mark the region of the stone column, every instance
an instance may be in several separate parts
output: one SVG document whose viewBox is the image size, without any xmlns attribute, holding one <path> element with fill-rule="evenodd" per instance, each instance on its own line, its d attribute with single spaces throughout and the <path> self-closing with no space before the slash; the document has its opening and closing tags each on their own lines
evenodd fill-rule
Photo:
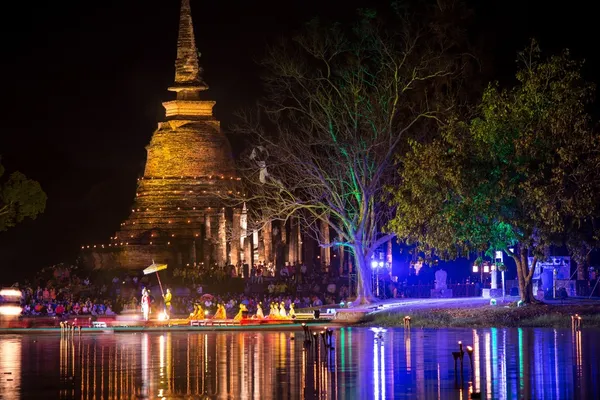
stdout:
<svg viewBox="0 0 600 400">
<path fill-rule="evenodd" d="M 281 242 L 284 246 L 287 242 L 287 227 L 285 222 L 280 222 L 281 241 Z"/>
<path fill-rule="evenodd" d="M 268 221 L 263 228 L 263 232 L 264 260 L 266 264 L 273 262 L 273 249 L 272 226 L 272 221 Z"/>
<path fill-rule="evenodd" d="M 206 268 L 211 264 L 212 258 L 212 247 L 213 249 L 212 243 L 211 220 L 211 215 L 205 213 L 204 217 L 205 227 L 204 225 L 203 250 L 203 261 Z"/>
<path fill-rule="evenodd" d="M 250 268 L 252 267 L 254 261 L 253 260 L 253 255 L 252 246 L 253 248 L 252 239 L 252 235 L 251 235 L 244 237 L 244 257 L 245 261 L 249 264 Z"/>
<path fill-rule="evenodd" d="M 288 261 L 292 264 L 296 263 L 298 259 L 297 258 L 298 251 L 297 246 L 297 242 L 298 236 L 296 232 L 297 225 L 296 225 L 294 216 L 289 219 L 290 233 L 288 243 Z"/>
<path fill-rule="evenodd" d="M 232 230 L 231 249 L 231 264 L 237 267 L 239 263 L 241 238 L 241 224 L 240 226 L 241 218 L 241 210 L 237 208 L 234 208 L 233 211 Z"/>
<path fill-rule="evenodd" d="M 258 241 L 257 246 L 258 254 L 258 258 L 259 262 L 264 262 L 265 260 L 265 254 L 264 250 L 265 250 L 263 239 L 264 237 L 264 233 L 262 229 L 261 230 L 253 231 L 257 233 Z"/>
<path fill-rule="evenodd" d="M 197 258 L 196 251 L 196 242 L 197 241 L 193 240 L 190 247 L 190 255 L 189 253 L 190 265 L 193 266 L 196 262 L 196 256 Z"/>
<path fill-rule="evenodd" d="M 296 227 L 297 237 L 297 259 L 299 263 L 302 263 L 304 258 L 303 255 L 304 255 L 303 250 L 303 244 L 302 233 L 300 223 L 300 218 L 299 220 L 298 218 Z"/>
<path fill-rule="evenodd" d="M 322 244 L 327 247 L 321 247 L 320 256 L 321 262 L 325 268 L 331 268 L 331 248 L 329 247 L 330 241 L 330 228 L 328 222 L 321 220 L 320 223 L 322 240 Z"/>
<path fill-rule="evenodd" d="M 205 216 L 205 239 L 208 240 L 212 239 L 211 224 L 211 216 L 207 214 Z"/>
<path fill-rule="evenodd" d="M 221 267 L 225 266 L 227 262 L 227 248 L 226 225 L 226 220 L 224 210 L 218 214 L 218 225 L 217 248 L 217 258 L 218 266 Z"/>
</svg>

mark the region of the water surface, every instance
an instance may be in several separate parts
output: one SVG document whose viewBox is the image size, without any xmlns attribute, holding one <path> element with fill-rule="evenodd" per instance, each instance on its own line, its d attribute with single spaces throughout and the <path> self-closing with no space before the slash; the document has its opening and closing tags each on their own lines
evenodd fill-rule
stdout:
<svg viewBox="0 0 600 400">
<path fill-rule="evenodd" d="M 470 392 L 481 392 L 481 398 L 498 399 L 600 399 L 597 378 L 600 374 L 600 345 L 595 330 L 573 333 L 569 330 L 537 329 L 420 330 L 391 329 L 380 333 L 364 328 L 346 328 L 335 331 L 333 350 L 326 350 L 321 341 L 317 352 L 314 343 L 306 348 L 302 332 L 251 332 L 86 334 L 62 337 L 58 335 L 0 335 L 0 399 L 35 398 L 53 399 L 58 398 L 121 399 L 136 398 L 195 399 L 444 399 L 470 399 Z M 459 362 L 455 371 L 452 351 L 458 351 L 458 340 L 473 347 L 473 370 L 468 355 L 464 355 L 462 377 Z"/>
</svg>

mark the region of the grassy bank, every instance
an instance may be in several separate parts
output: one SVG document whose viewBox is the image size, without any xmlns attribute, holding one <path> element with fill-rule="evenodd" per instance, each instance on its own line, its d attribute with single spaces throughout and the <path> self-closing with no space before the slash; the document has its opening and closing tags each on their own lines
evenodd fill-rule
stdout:
<svg viewBox="0 0 600 400">
<path fill-rule="evenodd" d="M 446 327 L 478 328 L 489 327 L 542 327 L 571 328 L 571 315 L 578 314 L 582 317 L 582 327 L 600 327 L 600 305 L 558 305 L 536 304 L 522 307 L 510 306 L 484 306 L 468 308 L 422 309 L 406 309 L 377 313 L 363 323 L 369 326 L 400 327 L 404 325 L 403 318 L 407 315 L 411 317 L 411 327 L 441 328 Z"/>
</svg>

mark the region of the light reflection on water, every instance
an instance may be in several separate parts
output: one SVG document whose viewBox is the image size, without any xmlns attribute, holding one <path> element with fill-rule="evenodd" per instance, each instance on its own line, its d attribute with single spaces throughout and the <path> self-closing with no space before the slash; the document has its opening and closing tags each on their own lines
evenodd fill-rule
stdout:
<svg viewBox="0 0 600 400">
<path fill-rule="evenodd" d="M 314 345 L 305 347 L 303 332 L 294 332 L 295 341 L 290 339 L 291 332 L 247 332 L 86 334 L 63 338 L 56 335 L 0 335 L 0 399 L 32 397 L 47 398 L 129 398 L 294 399 L 469 399 L 471 392 L 481 392 L 481 398 L 499 399 L 532 398 L 549 399 L 578 398 L 583 399 L 600 398 L 596 377 L 600 375 L 600 345 L 594 330 L 573 333 L 569 330 L 539 329 L 421 330 L 389 329 L 378 340 L 373 330 L 345 327 L 334 334 L 334 351 L 326 351 L 321 342 L 317 353 Z M 455 372 L 452 351 L 458 351 L 458 340 L 473 347 L 473 369 L 466 353 L 461 379 L 460 362 Z"/>
</svg>

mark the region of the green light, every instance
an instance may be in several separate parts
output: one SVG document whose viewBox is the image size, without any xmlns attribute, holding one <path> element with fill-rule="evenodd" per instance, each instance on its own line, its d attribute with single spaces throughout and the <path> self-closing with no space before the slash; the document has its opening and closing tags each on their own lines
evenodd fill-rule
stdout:
<svg viewBox="0 0 600 400">
<path fill-rule="evenodd" d="M 524 374 L 523 353 L 523 330 L 522 328 L 518 328 L 518 332 L 519 354 L 519 384 L 521 391 L 521 393 L 523 393 L 524 387 Z"/>
<path fill-rule="evenodd" d="M 344 373 L 345 371 L 345 328 L 341 328 L 340 332 L 341 350 L 341 369 Z"/>
</svg>

